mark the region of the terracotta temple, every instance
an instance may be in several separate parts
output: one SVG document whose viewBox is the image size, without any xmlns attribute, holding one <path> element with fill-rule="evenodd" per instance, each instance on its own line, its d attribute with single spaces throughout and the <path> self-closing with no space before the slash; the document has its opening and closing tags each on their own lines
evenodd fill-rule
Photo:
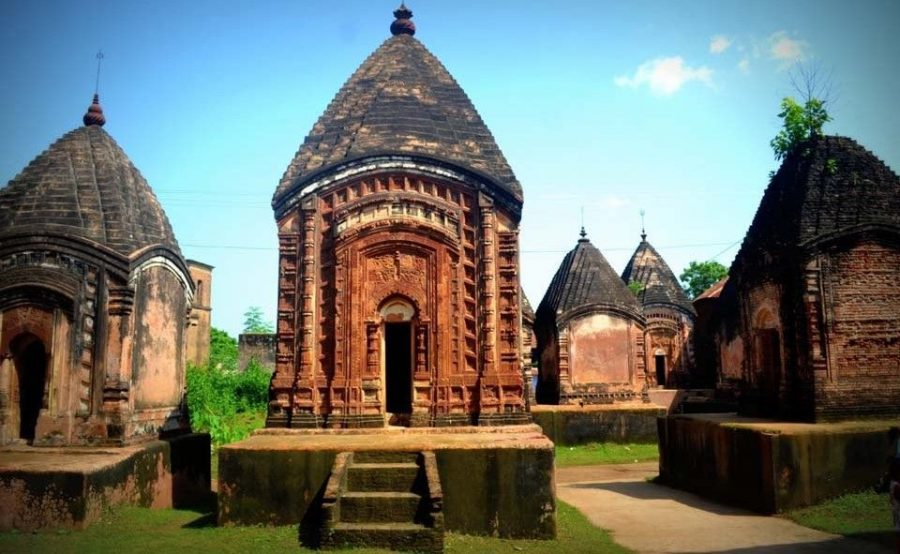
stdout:
<svg viewBox="0 0 900 554">
<path fill-rule="evenodd" d="M 185 331 L 195 286 L 165 213 L 145 180 L 103 126 L 105 118 L 96 95 L 84 119 L 84 125 L 62 136 L 0 191 L 0 444 L 22 440 L 41 445 L 121 444 L 189 429 L 183 408 Z"/>
<path fill-rule="evenodd" d="M 692 332 L 696 315 L 695 309 L 674 274 L 658 251 L 646 239 L 646 233 L 642 232 L 641 241 L 622 274 L 622 280 L 627 284 L 635 283 L 638 290 L 634 291 L 641 306 L 647 323 L 645 339 L 647 378 L 651 386 L 684 387 L 692 385 L 693 357 Z"/>
<path fill-rule="evenodd" d="M 410 11 L 401 6 L 391 27 L 392 36 L 364 61 L 339 91 L 305 139 L 279 182 L 273 201 L 280 247 L 276 370 L 271 384 L 268 427 L 335 427 L 512 423 L 527 420 L 520 345 L 519 225 L 523 199 L 522 188 L 471 101 L 441 63 L 416 39 Z"/>
<path fill-rule="evenodd" d="M 540 404 L 595 404 L 644 399 L 647 386 L 644 332 L 647 326 L 640 303 L 601 253 L 590 241 L 583 228 L 577 246 L 564 257 L 537 310 L 534 324 L 540 368 L 536 396 Z"/>
<path fill-rule="evenodd" d="M 850 138 L 818 137 L 792 151 L 770 183 L 730 271 L 729 279 L 697 299 L 704 315 L 698 344 L 714 353 L 701 361 L 715 366 L 719 389 L 737 395 L 744 414 L 812 421 L 900 416 L 900 381 L 896 378 L 900 360 L 900 292 L 896 280 L 900 272 L 900 179 L 888 166 Z"/>
</svg>

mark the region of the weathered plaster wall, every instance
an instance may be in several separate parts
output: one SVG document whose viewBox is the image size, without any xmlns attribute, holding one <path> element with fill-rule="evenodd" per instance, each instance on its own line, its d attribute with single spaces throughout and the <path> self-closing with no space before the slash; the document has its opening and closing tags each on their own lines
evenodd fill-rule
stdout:
<svg viewBox="0 0 900 554">
<path fill-rule="evenodd" d="M 184 386 L 184 375 L 183 344 L 186 308 L 185 290 L 174 274 L 162 267 L 156 266 L 145 270 L 138 275 L 135 284 L 137 292 L 135 302 L 135 331 L 134 335 L 132 396 L 135 410 L 154 409 L 174 409 L 181 403 Z"/>
<path fill-rule="evenodd" d="M 570 321 L 569 343 L 570 353 L 571 379 L 573 384 L 598 383 L 627 383 L 631 381 L 630 368 L 633 350 L 628 322 L 622 318 L 606 314 L 593 314 Z"/>
<path fill-rule="evenodd" d="M 657 442 L 657 417 L 666 415 L 666 408 L 652 405 L 630 406 L 532 406 L 531 413 L 534 423 L 540 426 L 546 436 L 558 445 L 574 445 L 592 442 Z"/>
<path fill-rule="evenodd" d="M 249 333 L 245 334 L 240 334 L 238 338 L 238 369 L 244 369 L 251 359 L 255 359 L 257 363 L 271 372 L 275 372 L 276 358 L 277 334 Z"/>
<path fill-rule="evenodd" d="M 48 449 L 36 452 L 11 451 L 0 453 L 0 530 L 16 529 L 26 531 L 44 528 L 84 528 L 98 520 L 105 509 L 121 504 L 157 508 L 191 507 L 204 500 L 210 489 L 210 440 L 208 435 L 191 434 L 165 440 L 150 441 L 137 447 L 128 447 L 110 452 L 104 460 L 103 452 L 80 450 L 82 458 L 90 457 L 94 462 L 78 461 L 79 453 L 62 449 Z M 64 463 L 67 456 L 72 460 L 71 464 Z"/>
<path fill-rule="evenodd" d="M 887 429 L 898 421 L 833 424 L 807 424 L 749 421 L 725 415 L 659 417 L 660 475 L 666 483 L 761 512 L 774 513 L 810 505 L 847 493 L 868 489 L 884 471 L 884 461 L 889 451 Z"/>
<path fill-rule="evenodd" d="M 194 284 L 195 291 L 190 313 L 189 325 L 186 331 L 185 344 L 186 361 L 198 366 L 205 364 L 209 358 L 211 322 L 211 305 L 212 267 L 192 260 L 187 260 L 191 278 Z"/>
</svg>

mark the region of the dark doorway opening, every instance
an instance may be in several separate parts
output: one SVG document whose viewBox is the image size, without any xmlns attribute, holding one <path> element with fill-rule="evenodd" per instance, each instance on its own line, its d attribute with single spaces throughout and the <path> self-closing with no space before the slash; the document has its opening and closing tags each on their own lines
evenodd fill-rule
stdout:
<svg viewBox="0 0 900 554">
<path fill-rule="evenodd" d="M 19 388 L 18 393 L 20 416 L 20 428 L 19 437 L 28 441 L 34 441 L 37 420 L 43 403 L 46 375 L 47 353 L 42 341 L 33 335 L 28 334 L 15 338 L 10 345 L 16 368 Z"/>
<path fill-rule="evenodd" d="M 410 414 L 412 410 L 412 342 L 411 323 L 385 323 L 385 368 L 386 390 L 386 411 L 393 414 Z"/>
<path fill-rule="evenodd" d="M 762 398 L 761 406 L 766 415 L 772 415 L 777 412 L 779 403 L 781 374 L 781 354 L 780 339 L 777 329 L 761 329 L 756 331 L 755 344 L 759 371 L 760 391 Z"/>
<path fill-rule="evenodd" d="M 666 360 L 665 355 L 659 354 L 655 356 L 655 362 L 656 378 L 658 386 L 665 386 L 666 382 Z"/>
</svg>

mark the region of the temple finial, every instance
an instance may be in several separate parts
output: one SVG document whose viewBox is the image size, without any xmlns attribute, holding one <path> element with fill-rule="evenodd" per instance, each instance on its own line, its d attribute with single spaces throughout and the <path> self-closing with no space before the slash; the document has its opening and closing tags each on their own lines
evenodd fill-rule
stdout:
<svg viewBox="0 0 900 554">
<path fill-rule="evenodd" d="M 101 49 L 96 55 L 97 63 L 97 67 L 95 85 L 95 91 L 93 96 L 93 100 L 87 111 L 83 117 L 83 122 L 85 126 L 98 126 L 102 127 L 105 124 L 106 120 L 99 102 L 99 83 L 101 64 L 104 57 Z"/>
<path fill-rule="evenodd" d="M 396 36 L 401 34 L 414 35 L 416 30 L 415 24 L 410 20 L 413 14 L 412 11 L 407 8 L 402 1 L 401 4 L 393 13 L 395 17 L 395 21 L 391 24 L 390 28 L 392 35 Z"/>
<path fill-rule="evenodd" d="M 580 240 L 583 241 L 587 240 L 587 234 L 584 226 L 582 224 L 579 235 L 581 236 Z"/>
<path fill-rule="evenodd" d="M 647 233 L 646 235 L 644 220 L 645 212 L 644 208 L 640 210 L 641 222 L 641 236 L 642 242 L 646 242 Z"/>
</svg>

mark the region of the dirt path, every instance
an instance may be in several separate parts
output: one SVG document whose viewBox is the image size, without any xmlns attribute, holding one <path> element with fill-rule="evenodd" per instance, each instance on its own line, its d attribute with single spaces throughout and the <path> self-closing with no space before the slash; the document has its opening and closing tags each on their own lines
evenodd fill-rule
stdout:
<svg viewBox="0 0 900 554">
<path fill-rule="evenodd" d="M 690 493 L 650 483 L 645 479 L 657 475 L 658 463 L 652 462 L 635 464 L 557 468 L 557 497 L 581 510 L 596 526 L 611 530 L 617 543 L 641 553 L 697 553 L 701 552 L 764 553 L 882 554 L 892 552 L 873 543 L 838 536 L 803 527 L 782 518 L 765 516 L 712 502 Z"/>
</svg>

